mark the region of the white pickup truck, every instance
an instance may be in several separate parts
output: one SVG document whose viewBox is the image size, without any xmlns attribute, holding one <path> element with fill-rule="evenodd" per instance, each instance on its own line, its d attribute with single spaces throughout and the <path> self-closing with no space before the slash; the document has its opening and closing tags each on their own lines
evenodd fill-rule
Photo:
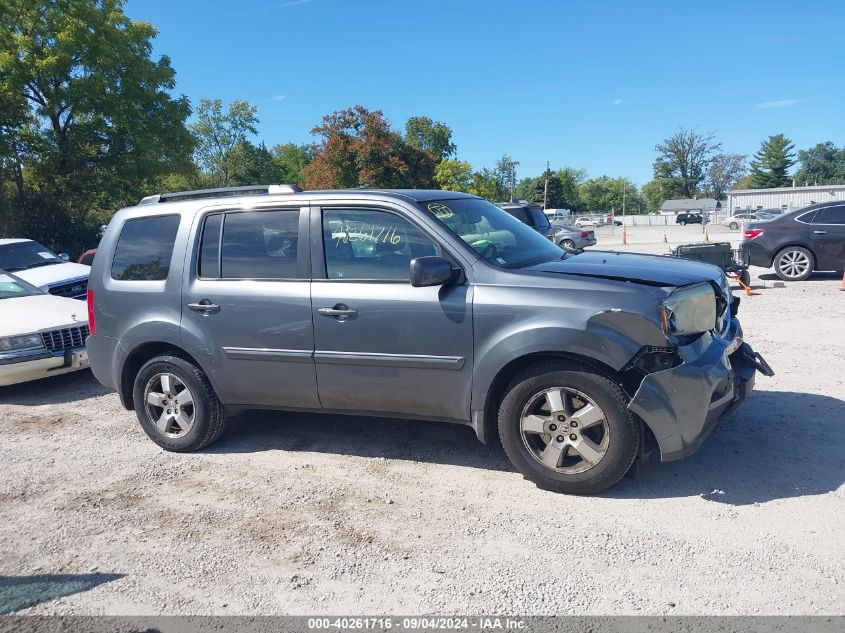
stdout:
<svg viewBox="0 0 845 633">
<path fill-rule="evenodd" d="M 90 266 L 67 262 L 67 254 L 58 255 L 37 242 L 27 239 L 0 239 L 0 268 L 11 273 L 52 295 L 76 299 L 86 299 Z"/>
</svg>

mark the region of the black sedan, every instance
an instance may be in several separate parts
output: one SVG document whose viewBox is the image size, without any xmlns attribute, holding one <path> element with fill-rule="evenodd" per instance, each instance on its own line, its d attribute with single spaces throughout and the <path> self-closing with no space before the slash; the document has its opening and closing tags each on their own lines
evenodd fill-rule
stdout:
<svg viewBox="0 0 845 633">
<path fill-rule="evenodd" d="M 787 281 L 800 281 L 806 279 L 814 271 L 845 271 L 845 200 L 832 203 L 818 203 L 777 217 L 765 222 L 750 224 L 745 231 L 740 248 L 746 262 L 752 265 L 768 268 L 772 267 L 780 278 Z"/>
</svg>

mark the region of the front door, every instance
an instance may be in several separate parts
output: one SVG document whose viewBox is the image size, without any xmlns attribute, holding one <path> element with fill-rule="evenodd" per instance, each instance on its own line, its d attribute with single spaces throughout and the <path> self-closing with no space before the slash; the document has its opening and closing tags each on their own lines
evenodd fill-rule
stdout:
<svg viewBox="0 0 845 633">
<path fill-rule="evenodd" d="M 840 271 L 845 270 L 845 203 L 822 208 L 818 210 L 813 218 L 810 228 L 814 251 L 819 259 L 816 268 L 820 270 L 831 270 Z"/>
<path fill-rule="evenodd" d="M 307 246 L 308 210 L 294 207 L 261 210 L 236 210 L 210 213 L 201 218 L 196 233 L 197 253 L 187 271 L 182 310 L 182 335 L 192 353 L 203 356 L 203 365 L 211 373 L 225 403 L 290 408 L 319 409 L 314 363 L 309 274 L 310 258 Z"/>
<path fill-rule="evenodd" d="M 411 287 L 409 280 L 411 258 L 442 253 L 441 247 L 399 210 L 353 207 L 314 209 L 311 234 L 318 225 L 323 239 L 312 238 L 314 257 L 322 250 L 322 258 L 313 265 L 312 299 L 317 377 L 321 404 L 325 409 L 380 413 L 395 413 L 420 417 L 468 420 L 472 369 L 472 286 L 465 282 L 439 287 Z"/>
</svg>

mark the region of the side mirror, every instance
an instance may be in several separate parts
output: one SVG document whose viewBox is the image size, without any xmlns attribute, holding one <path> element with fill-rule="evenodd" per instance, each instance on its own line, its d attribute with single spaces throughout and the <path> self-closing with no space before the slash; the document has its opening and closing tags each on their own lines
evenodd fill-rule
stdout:
<svg viewBox="0 0 845 633">
<path fill-rule="evenodd" d="M 68 262 L 70 258 L 69 254 L 65 252 L 58 254 L 58 257 L 65 262 Z"/>
<path fill-rule="evenodd" d="M 417 287 L 440 286 L 452 281 L 454 273 L 451 264 L 447 259 L 437 256 L 426 256 L 412 259 L 410 263 L 410 282 L 412 286 Z"/>
</svg>

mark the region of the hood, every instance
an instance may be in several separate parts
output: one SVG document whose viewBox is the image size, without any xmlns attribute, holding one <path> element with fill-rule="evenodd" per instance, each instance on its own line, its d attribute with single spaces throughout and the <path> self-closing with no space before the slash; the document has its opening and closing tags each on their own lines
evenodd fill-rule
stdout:
<svg viewBox="0 0 845 633">
<path fill-rule="evenodd" d="M 587 251 L 562 260 L 543 263 L 524 269 L 530 271 L 566 274 L 613 279 L 655 286 L 683 286 L 710 280 L 719 280 L 723 272 L 717 267 L 706 263 L 668 256 L 637 254 L 606 251 Z"/>
<path fill-rule="evenodd" d="M 0 300 L 0 336 L 9 336 L 26 334 L 65 327 L 82 325 L 87 323 L 87 309 L 86 304 L 78 300 L 43 294 L 5 299 Z"/>
<path fill-rule="evenodd" d="M 24 280 L 40 288 L 46 290 L 48 286 L 58 283 L 81 278 L 88 278 L 90 274 L 90 266 L 67 262 L 43 266 L 27 270 L 15 271 L 14 274 Z"/>
</svg>

